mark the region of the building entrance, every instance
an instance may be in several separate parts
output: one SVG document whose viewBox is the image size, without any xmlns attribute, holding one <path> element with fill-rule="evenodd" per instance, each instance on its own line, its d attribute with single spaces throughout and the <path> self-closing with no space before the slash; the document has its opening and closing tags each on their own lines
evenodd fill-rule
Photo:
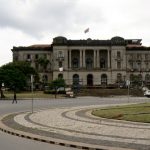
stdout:
<svg viewBox="0 0 150 150">
<path fill-rule="evenodd" d="M 89 86 L 93 86 L 93 75 L 92 74 L 88 74 L 87 77 L 87 85 Z"/>
</svg>

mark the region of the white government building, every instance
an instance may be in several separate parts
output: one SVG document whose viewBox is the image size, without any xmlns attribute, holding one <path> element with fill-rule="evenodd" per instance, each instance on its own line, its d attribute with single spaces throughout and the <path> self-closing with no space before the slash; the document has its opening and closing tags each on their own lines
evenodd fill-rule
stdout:
<svg viewBox="0 0 150 150">
<path fill-rule="evenodd" d="M 41 82 L 50 82 L 57 78 L 63 78 L 68 85 L 72 85 L 73 82 L 76 81 L 85 86 L 107 86 L 116 85 L 116 83 L 121 83 L 127 80 L 132 80 L 133 76 L 134 77 L 146 84 L 150 84 L 150 47 L 142 46 L 141 39 L 126 39 L 117 36 L 112 38 L 108 40 L 94 40 L 89 38 L 85 40 L 73 40 L 60 36 L 54 38 L 52 44 L 34 45 L 24 47 L 22 46 L 17 47 L 13 47 L 12 51 L 13 53 L 13 61 L 26 61 L 30 62 L 33 67 L 39 72 Z"/>
</svg>

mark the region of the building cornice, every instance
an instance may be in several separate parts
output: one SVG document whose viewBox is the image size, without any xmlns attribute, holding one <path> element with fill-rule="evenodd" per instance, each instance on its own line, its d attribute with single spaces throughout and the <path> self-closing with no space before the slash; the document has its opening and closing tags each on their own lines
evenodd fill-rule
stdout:
<svg viewBox="0 0 150 150">
<path fill-rule="evenodd" d="M 20 47 L 13 46 L 13 49 L 11 49 L 12 52 L 17 51 L 52 51 L 52 46 L 50 45 L 33 45 L 29 46 L 26 46 L 28 47 L 22 46 L 18 46 Z"/>
</svg>

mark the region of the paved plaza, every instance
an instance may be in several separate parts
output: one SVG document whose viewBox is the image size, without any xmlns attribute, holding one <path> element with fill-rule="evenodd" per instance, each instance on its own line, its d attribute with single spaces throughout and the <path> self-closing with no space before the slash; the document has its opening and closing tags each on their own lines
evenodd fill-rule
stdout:
<svg viewBox="0 0 150 150">
<path fill-rule="evenodd" d="M 86 148 L 90 147 L 92 149 L 116 150 L 132 149 L 143 150 L 150 150 L 150 124 L 146 123 L 138 123 L 126 121 L 122 121 L 100 118 L 91 115 L 91 110 L 101 107 L 106 107 L 111 105 L 109 104 L 105 105 L 93 105 L 89 106 L 71 107 L 66 107 L 46 109 L 40 110 L 34 113 L 28 112 L 19 113 L 9 116 L 9 122 L 6 121 L 6 125 L 9 124 L 8 127 L 30 133 L 37 135 L 44 137 L 47 139 L 50 138 L 62 140 L 64 142 L 69 141 L 76 144 L 73 145 L 83 145 L 80 143 L 84 143 Z M 112 107 L 117 104 L 111 104 Z M 121 104 L 124 105 L 126 104 Z"/>
</svg>

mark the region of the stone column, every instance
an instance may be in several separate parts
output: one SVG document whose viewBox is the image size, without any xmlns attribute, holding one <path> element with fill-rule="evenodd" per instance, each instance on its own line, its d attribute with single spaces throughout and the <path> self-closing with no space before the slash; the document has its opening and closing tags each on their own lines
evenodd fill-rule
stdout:
<svg viewBox="0 0 150 150">
<path fill-rule="evenodd" d="M 71 48 L 69 51 L 69 68 L 73 67 L 71 65 Z"/>
<path fill-rule="evenodd" d="M 67 60 L 67 67 L 69 70 L 70 65 L 69 67 L 69 48 L 67 52 L 67 58 L 66 56 Z"/>
<path fill-rule="evenodd" d="M 96 68 L 96 50 L 94 50 L 94 68 Z"/>
<path fill-rule="evenodd" d="M 83 51 L 83 68 L 85 68 L 85 48 Z"/>
<path fill-rule="evenodd" d="M 109 54 L 110 60 L 110 70 L 112 66 L 112 64 L 111 60 L 112 62 L 111 54 L 111 49 L 109 52 L 110 56 Z"/>
<path fill-rule="evenodd" d="M 82 61 L 83 61 L 82 56 L 82 50 L 80 50 L 80 68 L 84 67 L 83 66 Z"/>
<path fill-rule="evenodd" d="M 97 68 L 101 67 L 100 66 L 100 62 L 99 55 L 100 57 L 99 52 L 101 51 L 97 50 Z"/>
<path fill-rule="evenodd" d="M 110 52 L 111 51 L 107 50 L 108 56 L 108 60 L 107 61 L 108 65 L 107 66 L 109 70 L 110 67 Z"/>
</svg>

